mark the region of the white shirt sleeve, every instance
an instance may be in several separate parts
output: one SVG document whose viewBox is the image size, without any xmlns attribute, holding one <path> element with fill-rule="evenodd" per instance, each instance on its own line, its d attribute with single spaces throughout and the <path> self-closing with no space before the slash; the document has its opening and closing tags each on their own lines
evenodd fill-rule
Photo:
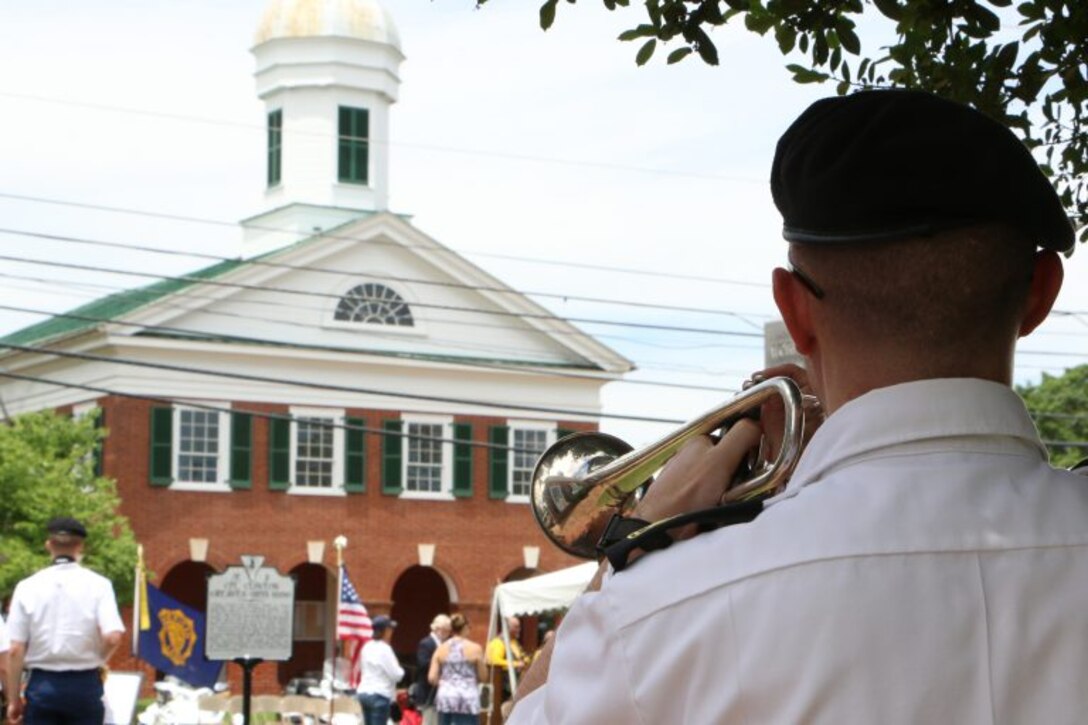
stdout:
<svg viewBox="0 0 1088 725">
<path fill-rule="evenodd" d="M 9 616 L 6 626 L 5 636 L 8 642 L 15 641 L 25 643 L 29 642 L 29 620 L 22 599 L 23 593 L 21 583 L 16 585 L 10 605 Z"/>
<path fill-rule="evenodd" d="M 395 685 L 404 675 L 404 671 L 396 657 L 391 647 L 386 646 L 382 648 L 379 662 L 379 666 L 383 669 L 388 676 L 391 682 Z"/>
<path fill-rule="evenodd" d="M 606 584 L 601 592 L 583 594 L 573 605 L 557 633 L 547 684 L 529 695 L 513 710 L 507 722 L 511 725 L 541 725 L 545 723 L 618 722 L 643 722 L 643 716 L 636 707 L 627 674 L 629 665 L 624 656 L 622 645 L 611 625 Z"/>
<path fill-rule="evenodd" d="M 96 614 L 100 632 L 104 635 L 114 632 L 125 632 L 125 627 L 119 611 L 112 585 L 106 579 L 105 584 L 105 590 L 99 600 Z"/>
<path fill-rule="evenodd" d="M 7 630 L 3 616 L 0 613 L 0 653 L 7 652 L 10 648 L 10 640 L 7 633 Z M 0 686 L 2 686 L 1 682 Z"/>
</svg>

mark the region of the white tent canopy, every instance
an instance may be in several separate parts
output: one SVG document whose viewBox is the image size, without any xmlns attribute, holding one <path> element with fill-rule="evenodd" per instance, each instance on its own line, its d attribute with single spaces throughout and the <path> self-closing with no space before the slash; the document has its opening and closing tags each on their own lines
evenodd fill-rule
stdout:
<svg viewBox="0 0 1088 725">
<path fill-rule="evenodd" d="M 529 616 L 568 608 L 577 596 L 582 593 L 598 569 L 597 562 L 588 562 L 583 564 L 527 579 L 500 584 L 494 589 L 489 626 L 488 642 L 495 636 L 497 626 L 501 626 L 502 636 L 505 644 L 508 662 L 510 662 L 510 640 L 507 622 L 509 617 Z M 516 673 L 511 665 L 509 670 L 512 686 L 516 688 Z"/>
</svg>

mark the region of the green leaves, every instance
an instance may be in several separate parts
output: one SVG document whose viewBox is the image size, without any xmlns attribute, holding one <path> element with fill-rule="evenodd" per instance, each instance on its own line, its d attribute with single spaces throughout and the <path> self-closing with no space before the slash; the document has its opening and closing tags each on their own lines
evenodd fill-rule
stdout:
<svg viewBox="0 0 1088 725">
<path fill-rule="evenodd" d="M 45 524 L 51 517 L 69 514 L 83 521 L 89 530 L 87 565 L 111 579 L 121 600 L 131 593 L 132 574 L 135 561 L 135 542 L 127 520 L 117 512 L 120 503 L 113 480 L 95 476 L 92 453 L 102 432 L 95 429 L 92 417 L 76 420 L 47 411 L 17 417 L 12 426 L 0 426 L 0 599 L 9 597 L 16 582 L 49 562 L 41 543 L 46 539 Z"/>
<path fill-rule="evenodd" d="M 1067 467 L 1088 456 L 1088 418 L 1084 413 L 1088 408 L 1088 364 L 1068 369 L 1062 376 L 1043 375 L 1041 382 L 1035 385 L 1018 386 L 1017 391 L 1024 400 L 1050 453 L 1051 462 L 1057 467 Z"/>
<path fill-rule="evenodd" d="M 558 0 L 547 0 L 541 7 L 539 12 L 540 20 L 540 25 L 543 30 L 548 30 L 554 23 Z"/>
<path fill-rule="evenodd" d="M 639 66 L 645 65 L 652 56 L 656 48 L 657 43 L 657 39 L 652 39 L 643 44 L 636 56 L 636 64 Z"/>
</svg>

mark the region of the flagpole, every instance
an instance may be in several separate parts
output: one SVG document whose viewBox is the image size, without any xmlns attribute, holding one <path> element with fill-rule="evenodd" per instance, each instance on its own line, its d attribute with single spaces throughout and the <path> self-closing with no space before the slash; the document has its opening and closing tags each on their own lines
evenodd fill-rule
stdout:
<svg viewBox="0 0 1088 725">
<path fill-rule="evenodd" d="M 344 572 L 343 561 L 343 550 L 347 544 L 347 538 L 343 535 L 339 535 L 334 539 L 333 544 L 336 551 L 337 565 L 337 605 L 336 628 L 333 633 L 336 640 L 331 671 L 329 710 L 329 722 L 332 722 L 333 712 L 333 702 L 336 696 L 336 674 L 339 657 L 337 653 L 343 654 L 341 641 L 338 636 L 340 621 L 341 600 L 343 588 L 343 576 Z M 347 679 L 351 680 L 350 672 Z"/>
<path fill-rule="evenodd" d="M 140 624 L 141 598 L 143 586 L 144 569 L 143 544 L 137 544 L 137 559 L 136 570 L 134 580 L 134 591 L 132 615 L 132 655 L 138 657 L 139 653 L 139 640 Z"/>
</svg>

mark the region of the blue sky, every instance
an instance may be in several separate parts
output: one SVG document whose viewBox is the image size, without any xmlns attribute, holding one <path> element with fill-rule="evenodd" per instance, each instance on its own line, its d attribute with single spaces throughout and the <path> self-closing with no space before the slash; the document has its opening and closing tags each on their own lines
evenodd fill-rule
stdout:
<svg viewBox="0 0 1088 725">
<path fill-rule="evenodd" d="M 391 205 L 425 231 L 518 289 L 715 309 L 734 315 L 685 313 L 541 300 L 559 315 L 646 321 L 743 334 L 650 333 L 627 329 L 586 327 L 641 367 L 634 379 L 712 386 L 718 392 L 613 383 L 605 391 L 606 411 L 688 419 L 715 404 L 762 362 L 762 342 L 749 336 L 775 315 L 767 280 L 786 252 L 766 182 L 776 137 L 808 103 L 834 89 L 793 84 L 772 41 L 734 28 L 715 31 L 722 66 L 710 69 L 694 58 L 668 68 L 661 53 L 647 68 L 634 66 L 635 45 L 616 42 L 616 34 L 640 20 L 639 9 L 610 14 L 595 0 L 560 5 L 555 28 L 539 31 L 536 1 L 492 2 L 478 11 L 471 0 L 385 0 L 399 28 L 405 54 L 400 102 L 393 108 L 391 138 Z M 240 235 L 229 223 L 260 212 L 264 169 L 263 108 L 254 93 L 250 44 L 266 0 L 39 0 L 27 4 L 7 0 L 0 32 L 0 115 L 0 227 L 226 255 L 237 254 Z M 1085 361 L 1088 344 L 1088 273 L 1082 249 L 1067 265 L 1067 284 L 1057 308 L 1082 314 L 1054 318 L 1021 346 L 1016 377 L 1023 382 Z M 4 273 L 49 281 L 0 279 L 0 305 L 61 311 L 139 279 L 6 261 Z M 176 274 L 206 265 L 206 261 L 119 252 L 0 233 L 0 254 Z M 639 444 L 665 431 L 664 427 L 605 421 L 604 427 Z M 183 219 L 164 219 L 31 201 L 16 196 L 149 211 Z M 37 319 L 0 310 L 0 332 L 11 331 Z"/>
</svg>

